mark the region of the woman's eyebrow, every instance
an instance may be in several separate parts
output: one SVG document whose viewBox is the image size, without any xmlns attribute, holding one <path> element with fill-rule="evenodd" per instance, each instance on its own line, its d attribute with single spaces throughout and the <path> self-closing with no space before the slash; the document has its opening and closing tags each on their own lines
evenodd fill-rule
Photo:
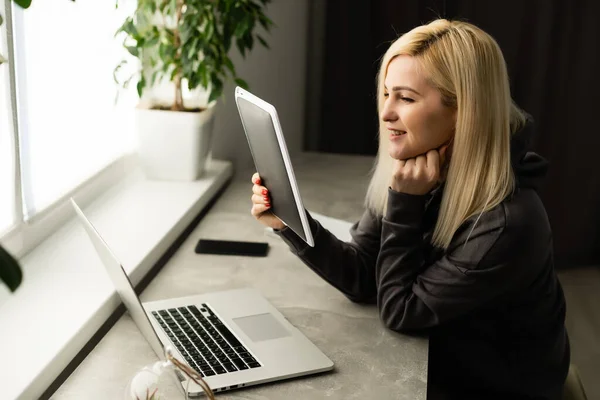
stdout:
<svg viewBox="0 0 600 400">
<path fill-rule="evenodd" d="M 397 91 L 404 90 L 413 92 L 418 95 L 422 95 L 419 92 L 412 88 L 407 86 L 395 86 L 393 87 L 392 87 L 391 91 Z M 387 86 L 384 85 L 384 86 L 387 91 Z"/>
</svg>

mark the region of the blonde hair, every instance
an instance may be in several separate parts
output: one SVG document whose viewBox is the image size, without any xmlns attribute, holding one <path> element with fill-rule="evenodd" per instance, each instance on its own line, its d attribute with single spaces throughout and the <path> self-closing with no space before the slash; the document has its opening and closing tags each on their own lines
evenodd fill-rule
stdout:
<svg viewBox="0 0 600 400">
<path fill-rule="evenodd" d="M 515 184 L 510 157 L 510 134 L 525 124 L 525 116 L 512 101 L 505 61 L 498 45 L 492 37 L 474 25 L 464 22 L 439 19 L 428 24 L 415 28 L 393 42 L 383 57 L 377 80 L 377 103 L 380 117 L 384 104 L 384 82 L 388 66 L 394 56 L 405 55 L 415 57 L 430 83 L 440 91 L 445 105 L 456 109 L 456 120 L 452 159 L 449 166 L 438 218 L 431 242 L 437 247 L 447 249 L 455 232 L 468 218 L 494 208 L 513 192 Z M 366 205 L 378 215 L 383 215 L 386 211 L 388 192 L 394 160 L 388 154 L 389 142 L 383 122 L 380 118 L 379 135 L 379 151 L 366 198 Z"/>
</svg>

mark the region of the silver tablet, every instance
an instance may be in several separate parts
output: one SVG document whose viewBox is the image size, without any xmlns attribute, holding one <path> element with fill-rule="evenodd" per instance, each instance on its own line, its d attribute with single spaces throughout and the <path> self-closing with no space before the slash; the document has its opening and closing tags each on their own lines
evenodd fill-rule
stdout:
<svg viewBox="0 0 600 400">
<path fill-rule="evenodd" d="M 256 169 L 261 178 L 262 184 L 269 189 L 271 202 L 271 211 L 310 246 L 314 248 L 314 242 L 305 209 L 302 202 L 285 141 L 275 107 L 240 87 L 235 88 L 235 99 Z"/>
</svg>

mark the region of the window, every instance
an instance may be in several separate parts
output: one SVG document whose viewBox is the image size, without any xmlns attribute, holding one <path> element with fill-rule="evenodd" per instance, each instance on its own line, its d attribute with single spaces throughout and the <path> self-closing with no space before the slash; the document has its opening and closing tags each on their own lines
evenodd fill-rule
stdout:
<svg viewBox="0 0 600 400">
<path fill-rule="evenodd" d="M 33 1 L 30 8 L 23 10 L 12 2 L 0 1 L 0 9 L 5 20 L 1 28 L 0 53 L 9 59 L 9 64 L 0 65 L 0 237 L 11 252 L 23 254 L 53 230 L 47 227 L 36 230 L 35 214 L 47 210 L 51 215 L 54 206 L 91 177 L 102 171 L 113 162 L 135 149 L 134 119 L 137 96 L 134 85 L 127 92 L 121 89 L 116 103 L 118 88 L 113 79 L 113 70 L 128 54 L 113 36 L 136 1 L 121 0 L 117 10 L 113 1 Z M 13 124 L 13 104 L 17 112 L 16 124 Z M 11 12 L 5 12 L 5 3 L 12 4 Z M 9 46 L 6 37 L 13 37 L 13 46 Z M 27 234 L 36 239 L 29 241 Z M 21 243 L 17 247 L 10 243 Z"/>
<path fill-rule="evenodd" d="M 26 220 L 48 206 L 116 159 L 134 148 L 133 114 L 137 100 L 133 90 L 119 95 L 119 104 L 115 106 L 117 87 L 113 79 L 113 69 L 124 56 L 124 51 L 113 35 L 124 19 L 124 9 L 115 9 L 114 1 L 71 2 L 66 0 L 50 1 L 34 1 L 29 9 L 23 11 L 14 5 L 16 63 L 19 121 L 21 140 L 22 185 Z"/>
<path fill-rule="evenodd" d="M 11 123 L 12 116 L 10 110 L 9 73 L 7 63 L 0 66 L 0 235 L 14 224 L 15 209 L 14 208 L 15 193 L 14 188 L 14 156 L 13 151 L 14 147 Z M 5 29 L 2 29 L 0 35 L 0 53 L 6 57 L 8 51 L 6 39 Z M 0 1 L 0 9 L 4 10 L 3 3 Z"/>
<path fill-rule="evenodd" d="M 10 153 L 11 147 L 4 145 L 10 137 L 8 139 L 3 125 L 0 132 L 0 198 L 0 232 L 4 232 L 11 226 L 14 224 L 14 196 L 13 183 L 10 164 L 12 156 Z"/>
<path fill-rule="evenodd" d="M 0 233 L 5 231 L 14 224 L 14 201 L 15 197 L 14 188 L 14 176 L 13 167 L 14 163 L 12 138 L 9 125 L 10 117 L 9 110 L 7 106 L 8 94 L 6 90 L 8 78 L 4 67 L 0 70 Z"/>
</svg>

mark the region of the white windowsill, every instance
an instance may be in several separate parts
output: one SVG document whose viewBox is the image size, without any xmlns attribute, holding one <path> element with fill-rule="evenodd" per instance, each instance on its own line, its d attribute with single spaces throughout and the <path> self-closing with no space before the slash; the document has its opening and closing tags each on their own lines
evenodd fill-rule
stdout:
<svg viewBox="0 0 600 400">
<path fill-rule="evenodd" d="M 24 273 L 23 283 L 0 307 L 0 352 L 3 360 L 0 369 L 0 386 L 3 399 L 21 398 L 26 399 L 38 398 L 62 371 L 119 305 L 120 301 L 110 280 L 83 229 L 74 218 L 21 260 Z M 233 170 L 230 162 L 212 160 L 203 178 L 194 182 L 161 182 L 145 180 L 138 171 L 90 204 L 84 211 L 122 263 L 135 285 L 140 281 L 176 239 L 232 176 Z"/>
</svg>

